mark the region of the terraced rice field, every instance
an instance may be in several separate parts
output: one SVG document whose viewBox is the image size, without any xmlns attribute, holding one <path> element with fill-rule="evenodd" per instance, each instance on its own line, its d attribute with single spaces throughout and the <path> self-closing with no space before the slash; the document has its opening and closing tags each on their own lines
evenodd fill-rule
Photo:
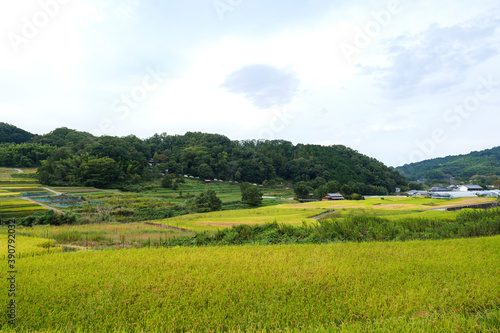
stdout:
<svg viewBox="0 0 500 333">
<path fill-rule="evenodd" d="M 29 201 L 16 198 L 17 199 L 7 198 L 0 198 L 0 217 L 4 218 L 21 217 L 30 215 L 37 211 L 46 210 L 47 208 L 41 206 L 35 203 Z"/>
<path fill-rule="evenodd" d="M 94 188 L 95 187 L 48 187 L 52 190 L 56 192 L 63 193 L 86 193 L 97 192 L 101 192 L 102 190 Z"/>
<path fill-rule="evenodd" d="M 0 217 L 4 218 L 17 217 L 21 217 L 29 215 L 37 211 L 47 209 L 36 204 L 19 198 L 20 197 L 27 193 L 42 193 L 46 192 L 38 182 L 36 179 L 28 178 L 12 178 L 10 174 L 17 173 L 17 169 L 0 168 Z M 35 169 L 30 169 L 30 171 L 37 170 Z"/>
</svg>

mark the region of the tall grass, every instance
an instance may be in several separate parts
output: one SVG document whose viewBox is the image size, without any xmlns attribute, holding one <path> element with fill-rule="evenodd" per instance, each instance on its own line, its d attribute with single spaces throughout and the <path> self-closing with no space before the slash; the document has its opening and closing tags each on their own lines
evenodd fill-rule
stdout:
<svg viewBox="0 0 500 333">
<path fill-rule="evenodd" d="M 500 235 L 500 207 L 489 210 L 464 210 L 457 215 L 455 220 L 432 218 L 412 218 L 390 219 L 374 216 L 347 216 L 343 218 L 320 220 L 315 223 L 296 226 L 286 224 L 270 223 L 263 225 L 240 225 L 222 229 L 214 233 L 204 232 L 197 232 L 192 236 L 165 240 L 165 246 L 175 246 L 179 245 L 190 246 L 216 245 L 267 244 L 306 243 L 325 243 L 343 241 L 360 242 L 383 241 L 402 241 L 422 239 L 442 239 Z"/>
</svg>

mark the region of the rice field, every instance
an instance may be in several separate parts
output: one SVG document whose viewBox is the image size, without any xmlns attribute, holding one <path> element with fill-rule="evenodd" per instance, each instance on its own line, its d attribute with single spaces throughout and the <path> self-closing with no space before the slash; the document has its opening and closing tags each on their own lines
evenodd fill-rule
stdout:
<svg viewBox="0 0 500 333">
<path fill-rule="evenodd" d="M 366 331 L 391 332 L 395 331 L 414 332 L 497 332 L 500 328 L 500 236 L 473 239 L 375 243 L 343 243 L 320 245 L 259 246 L 145 249 L 64 253 L 19 259 L 17 279 L 17 330 L 43 332 L 275 332 L 362 332 Z M 0 328 L 9 333 L 6 316 L 1 316 Z M 7 304 L 7 293 L 0 293 L 0 304 Z M 0 288 L 7 290 L 7 279 L 1 279 Z"/>
<path fill-rule="evenodd" d="M 94 188 L 95 187 L 48 187 L 52 190 L 61 193 L 85 193 L 98 192 L 102 192 L 102 190 Z"/>
<path fill-rule="evenodd" d="M 37 211 L 46 210 L 46 208 L 31 202 L 19 199 L 23 194 L 30 193 L 42 193 L 46 192 L 38 182 L 36 179 L 26 178 L 12 178 L 11 173 L 17 173 L 17 169 L 0 168 L 0 217 L 4 218 L 19 217 L 30 215 Z M 33 173 L 37 169 L 31 169 L 27 170 L 23 169 L 23 172 L 29 171 Z"/>
<path fill-rule="evenodd" d="M 111 223 L 55 226 L 40 225 L 31 227 L 17 227 L 17 234 L 32 237 L 48 237 L 56 241 L 56 245 L 74 245 L 91 248 L 122 247 L 128 248 L 135 247 L 142 247 L 147 245 L 157 246 L 160 241 L 172 237 L 189 235 L 192 233 L 161 228 L 160 227 L 138 223 Z"/>
<path fill-rule="evenodd" d="M 35 203 L 25 200 L 14 198 L 6 197 L 2 198 L 0 192 L 0 217 L 5 218 L 9 218 L 22 217 L 30 215 L 35 212 L 40 211 L 47 210 L 47 208 L 41 206 Z"/>
<path fill-rule="evenodd" d="M 312 218 L 327 211 L 335 210 L 336 217 L 342 217 L 346 215 L 373 215 L 393 218 L 412 217 L 429 217 L 452 218 L 456 216 L 456 212 L 438 211 L 432 209 L 475 203 L 495 201 L 491 198 L 466 198 L 450 200 L 419 198 L 397 197 L 393 198 L 369 198 L 359 201 L 327 201 L 279 205 L 252 209 L 246 209 L 185 215 L 152 222 L 198 231 L 203 230 L 214 230 L 218 228 L 242 224 L 252 225 L 273 222 L 295 225 L 300 225 L 304 222 L 308 223 L 316 221 Z M 331 213 L 326 217 L 332 217 Z"/>
<path fill-rule="evenodd" d="M 34 179 L 7 178 L 0 178 L 0 196 L 9 196 L 14 197 L 21 196 L 25 193 L 43 193 L 47 191 Z"/>
<path fill-rule="evenodd" d="M 61 248 L 54 247 L 55 241 L 49 239 L 37 237 L 33 237 L 21 236 L 16 233 L 15 242 L 16 256 L 17 258 L 25 256 L 44 254 L 48 253 L 52 253 L 61 252 Z M 0 258 L 4 259 L 2 265 L 6 264 L 5 263 L 5 257 L 7 253 L 7 236 L 6 231 L 0 233 L 2 240 L 0 243 Z M 47 249 L 49 245 L 50 249 Z"/>
</svg>

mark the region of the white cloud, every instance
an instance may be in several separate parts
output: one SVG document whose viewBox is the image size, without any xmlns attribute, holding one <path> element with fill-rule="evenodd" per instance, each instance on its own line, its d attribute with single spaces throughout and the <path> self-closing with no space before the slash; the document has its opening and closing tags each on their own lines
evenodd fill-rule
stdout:
<svg viewBox="0 0 500 333">
<path fill-rule="evenodd" d="M 352 42 L 357 28 L 362 29 L 374 19 L 372 13 L 387 9 L 389 1 L 356 1 L 340 4 L 321 0 L 312 2 L 242 2 L 221 22 L 210 2 L 122 1 L 70 0 L 27 45 L 21 45 L 19 55 L 15 53 L 7 37 L 8 32 L 21 32 L 24 17 L 32 17 L 40 8 L 40 1 L 4 1 L 0 7 L 0 74 L 4 79 L 0 86 L 5 93 L 0 101 L 3 120 L 37 133 L 47 132 L 61 125 L 88 131 L 96 130 L 104 119 L 112 120 L 116 135 L 134 134 L 145 138 L 156 132 L 183 133 L 187 131 L 207 131 L 225 134 L 235 139 L 255 138 L 268 128 L 275 117 L 276 105 L 285 105 L 292 118 L 275 133 L 275 137 L 303 143 L 325 142 L 330 144 L 341 143 L 393 165 L 415 148 L 415 141 L 425 139 L 434 128 L 450 125 L 443 122 L 443 113 L 454 103 L 460 102 L 474 90 L 478 77 L 492 73 L 500 82 L 499 55 L 499 5 L 489 0 L 469 2 L 402 1 L 402 11 L 363 48 L 354 62 L 348 63 L 339 45 Z M 484 134 L 495 130 L 500 91 L 482 104 L 482 109 L 457 132 L 449 131 L 449 141 L 438 146 L 430 157 L 459 149 L 488 148 L 498 144 L 494 136 Z M 160 67 L 168 73 L 166 80 L 122 120 L 113 108 L 113 103 L 142 83 L 148 67 Z M 233 74 L 256 64 L 274 70 L 272 86 L 249 86 L 250 75 L 239 78 L 246 79 L 243 94 L 235 94 L 222 87 Z M 481 126 L 482 132 L 469 134 L 475 127 Z M 466 132 L 471 144 L 460 138 Z"/>
</svg>

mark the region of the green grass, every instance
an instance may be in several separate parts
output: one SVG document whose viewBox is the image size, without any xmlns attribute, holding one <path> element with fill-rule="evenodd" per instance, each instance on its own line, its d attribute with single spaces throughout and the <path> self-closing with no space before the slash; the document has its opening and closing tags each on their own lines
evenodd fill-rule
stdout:
<svg viewBox="0 0 500 333">
<path fill-rule="evenodd" d="M 180 184 L 178 190 L 160 188 L 157 183 L 148 185 L 146 190 L 139 192 L 120 192 L 116 190 L 110 190 L 87 193 L 82 192 L 80 195 L 90 202 L 97 202 L 101 204 L 96 206 L 62 208 L 64 211 L 78 213 L 90 222 L 131 222 L 162 219 L 174 216 L 183 215 L 191 212 L 185 202 L 208 189 L 214 190 L 223 203 L 222 210 L 237 210 L 251 207 L 240 202 L 241 198 L 240 188 L 237 184 L 225 182 L 218 182 L 209 185 L 201 184 L 199 180 L 186 179 L 186 183 Z M 271 206 L 291 201 L 275 197 L 263 199 L 263 206 Z M 289 191 L 282 187 L 263 187 L 263 192 L 269 191 L 275 194 L 280 193 L 286 197 Z M 67 190 L 75 195 L 78 188 L 68 188 L 52 187 L 56 191 L 62 191 Z"/>
<path fill-rule="evenodd" d="M 155 197 L 166 198 L 175 203 L 183 203 L 186 199 L 194 196 L 209 189 L 214 190 L 223 203 L 223 205 L 229 203 L 241 200 L 241 193 L 239 184 L 235 183 L 213 181 L 211 184 L 203 184 L 200 180 L 185 178 L 185 183 L 180 183 L 177 190 L 161 188 L 162 187 L 157 187 L 141 192 L 142 195 Z M 283 203 L 285 198 L 294 196 L 293 190 L 287 190 L 281 186 L 267 186 L 265 187 L 260 187 L 265 196 L 269 196 L 278 197 L 275 199 L 264 199 L 264 203 L 268 200 L 274 205 L 276 202 Z"/>
<path fill-rule="evenodd" d="M 149 249 L 68 253 L 22 259 L 19 263 L 17 282 L 17 331 L 57 332 L 152 332 L 287 331 L 369 331 L 492 332 L 500 330 L 500 236 L 472 239 L 376 243 L 355 243 L 319 245 L 263 246 Z M 7 293 L 0 293 L 0 304 L 7 304 Z M 7 280 L 1 279 L 0 289 L 7 290 Z M 6 325 L 6 316 L 1 316 L 0 325 Z"/>
</svg>

